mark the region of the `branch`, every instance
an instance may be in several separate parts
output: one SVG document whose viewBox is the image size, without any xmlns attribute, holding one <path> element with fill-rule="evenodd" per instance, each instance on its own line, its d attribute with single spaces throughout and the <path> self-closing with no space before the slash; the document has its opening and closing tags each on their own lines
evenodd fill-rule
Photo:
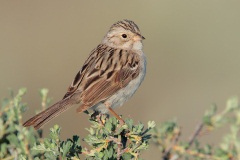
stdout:
<svg viewBox="0 0 240 160">
<path fill-rule="evenodd" d="M 189 149 L 193 143 L 199 135 L 201 132 L 204 126 L 204 124 L 202 123 L 200 123 L 195 130 L 192 136 L 190 137 L 188 145 L 189 143 L 189 146 L 185 148 L 188 149 Z"/>
</svg>

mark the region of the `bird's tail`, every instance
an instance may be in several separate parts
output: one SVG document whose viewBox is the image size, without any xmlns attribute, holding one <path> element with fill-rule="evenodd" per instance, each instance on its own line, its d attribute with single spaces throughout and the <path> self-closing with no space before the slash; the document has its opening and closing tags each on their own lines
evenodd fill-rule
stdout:
<svg viewBox="0 0 240 160">
<path fill-rule="evenodd" d="M 70 107 L 70 101 L 72 101 L 68 99 L 64 99 L 56 103 L 40 113 L 39 113 L 25 122 L 23 125 L 24 126 L 35 126 L 33 127 L 37 130 L 38 129 L 45 124 L 66 110 Z"/>
</svg>

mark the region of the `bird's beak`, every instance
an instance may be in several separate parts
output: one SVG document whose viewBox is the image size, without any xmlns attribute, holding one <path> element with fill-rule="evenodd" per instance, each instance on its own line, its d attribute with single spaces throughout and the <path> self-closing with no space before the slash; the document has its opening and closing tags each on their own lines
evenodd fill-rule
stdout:
<svg viewBox="0 0 240 160">
<path fill-rule="evenodd" d="M 139 34 L 133 37 L 134 41 L 140 41 L 145 39 L 146 38 Z"/>
</svg>

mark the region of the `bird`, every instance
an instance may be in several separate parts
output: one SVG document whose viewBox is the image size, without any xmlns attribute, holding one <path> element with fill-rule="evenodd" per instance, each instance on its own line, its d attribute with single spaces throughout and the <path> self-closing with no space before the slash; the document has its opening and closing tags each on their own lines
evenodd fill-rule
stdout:
<svg viewBox="0 0 240 160">
<path fill-rule="evenodd" d="M 122 105 L 134 94 L 141 84 L 146 74 L 146 57 L 143 51 L 143 40 L 145 39 L 141 34 L 139 27 L 131 20 L 124 19 L 113 24 L 108 31 L 99 45 L 91 51 L 89 56 L 73 80 L 63 98 L 59 101 L 26 121 L 23 125 L 24 127 L 32 126 L 37 130 L 52 119 L 56 117 L 63 112 L 74 105 L 79 103 L 79 106 L 76 111 L 79 112 L 83 112 L 91 109 L 102 114 L 106 114 L 109 112 L 115 116 L 120 122 L 124 123 L 123 119 L 112 109 Z"/>
</svg>

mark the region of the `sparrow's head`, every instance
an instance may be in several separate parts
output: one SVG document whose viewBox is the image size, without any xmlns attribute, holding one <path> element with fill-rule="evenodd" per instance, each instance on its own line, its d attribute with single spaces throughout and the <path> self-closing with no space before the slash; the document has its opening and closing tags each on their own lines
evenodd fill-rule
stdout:
<svg viewBox="0 0 240 160">
<path fill-rule="evenodd" d="M 102 42 L 103 43 L 107 45 L 115 48 L 119 48 L 127 50 L 141 50 L 142 48 L 142 40 L 145 39 L 141 34 L 139 29 L 137 25 L 132 21 L 128 20 L 121 20 L 123 21 L 119 21 L 112 25 L 110 29 L 104 38 Z"/>
</svg>

